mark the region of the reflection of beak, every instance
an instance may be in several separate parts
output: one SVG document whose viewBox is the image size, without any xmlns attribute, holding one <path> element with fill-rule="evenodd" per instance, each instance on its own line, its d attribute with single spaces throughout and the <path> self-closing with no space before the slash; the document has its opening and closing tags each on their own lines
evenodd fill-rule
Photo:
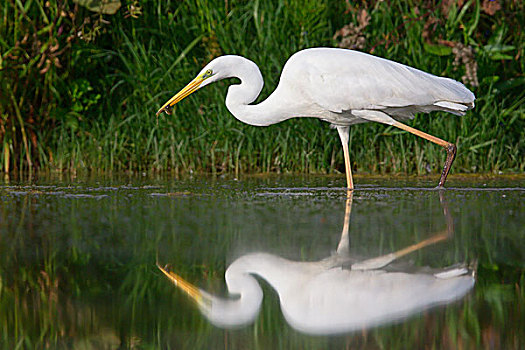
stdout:
<svg viewBox="0 0 525 350">
<path fill-rule="evenodd" d="M 156 114 L 157 116 L 164 111 L 168 114 L 171 114 L 171 108 L 177 103 L 198 89 L 204 79 L 200 76 L 198 76 L 168 101 L 158 110 Z"/>
<path fill-rule="evenodd" d="M 203 295 L 200 289 L 188 282 L 178 275 L 173 272 L 167 270 L 162 267 L 157 263 L 157 267 L 178 287 L 192 298 L 199 306 L 203 306 L 209 301 L 206 295 Z"/>
</svg>

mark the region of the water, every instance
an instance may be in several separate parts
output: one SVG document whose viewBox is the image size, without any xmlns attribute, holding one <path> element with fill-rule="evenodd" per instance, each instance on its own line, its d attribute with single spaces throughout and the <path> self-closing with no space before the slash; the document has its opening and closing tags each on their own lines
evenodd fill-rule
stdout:
<svg viewBox="0 0 525 350">
<path fill-rule="evenodd" d="M 276 176 L 235 179 L 194 178 L 179 180 L 171 178 L 107 178 L 63 179 L 40 178 L 30 181 L 5 181 L 0 187 L 0 343 L 1 347 L 102 348 L 186 348 L 190 349 L 343 348 L 491 348 L 520 349 L 525 344 L 524 289 L 525 188 L 523 179 L 451 179 L 447 192 L 433 191 L 435 179 L 409 179 L 403 180 L 359 178 L 350 204 L 341 178 Z M 375 296 L 377 303 L 336 300 L 341 306 L 329 320 L 342 317 L 338 327 L 327 327 L 321 316 L 308 319 L 307 310 L 316 315 L 333 312 L 319 302 L 297 306 L 297 300 L 307 287 L 279 291 L 278 280 L 294 280 L 291 266 L 312 266 L 322 271 L 350 272 L 352 265 L 408 247 L 436 236 L 438 241 L 404 256 L 380 269 L 380 274 L 405 273 L 411 278 L 447 267 L 466 270 L 465 276 L 475 276 L 475 286 L 447 290 L 453 300 L 425 300 L 437 286 L 402 301 L 409 309 L 388 315 L 388 308 L 397 302 L 390 290 L 410 286 L 403 295 L 415 291 L 418 279 L 366 291 Z M 218 297 L 229 298 L 223 275 L 230 265 L 249 258 L 254 251 L 279 262 L 276 274 L 256 278 L 264 295 L 260 309 L 256 306 L 247 317 L 228 319 L 231 329 L 204 312 L 208 298 L 201 297 L 201 307 L 167 278 L 155 264 L 179 274 L 184 280 Z M 340 276 L 333 282 L 323 275 L 325 288 L 334 300 L 340 288 L 331 285 L 343 281 Z M 348 247 L 340 243 L 347 212 L 348 216 Z M 293 304 L 303 315 L 296 320 L 293 316 Z M 344 305 L 365 306 L 359 312 Z M 369 311 L 377 312 L 375 319 L 366 319 Z M 421 297 L 419 307 L 407 305 Z M 256 266 L 271 265 L 263 258 Z M 347 326 L 355 319 L 361 326 Z M 370 278 L 360 285 L 371 286 Z M 388 302 L 380 307 L 379 298 Z M 339 264 L 335 271 L 327 268 Z M 377 275 L 377 270 L 364 272 Z"/>
</svg>

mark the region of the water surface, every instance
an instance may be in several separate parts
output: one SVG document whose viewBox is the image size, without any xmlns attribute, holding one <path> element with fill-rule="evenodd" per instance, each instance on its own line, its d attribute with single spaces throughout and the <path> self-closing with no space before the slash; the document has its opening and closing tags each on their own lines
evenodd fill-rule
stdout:
<svg viewBox="0 0 525 350">
<path fill-rule="evenodd" d="M 229 297 L 223 275 L 230 264 L 247 254 L 258 252 L 296 262 L 314 262 L 333 257 L 340 242 L 347 205 L 347 193 L 340 187 L 344 181 L 338 177 L 302 177 L 283 176 L 234 179 L 192 178 L 186 179 L 135 177 L 57 179 L 37 178 L 30 181 L 5 181 L 0 187 L 0 341 L 3 348 L 23 347 L 152 348 L 302 348 L 315 349 L 352 347 L 396 349 L 432 347 L 441 348 L 521 348 L 525 342 L 524 287 L 525 190 L 522 179 L 450 179 L 448 190 L 441 193 L 433 189 L 435 179 L 358 179 L 353 196 L 348 234 L 348 255 L 357 262 L 397 251 L 452 228 L 450 237 L 400 258 L 395 268 L 413 272 L 461 266 L 474 269 L 476 282 L 473 288 L 458 300 L 439 306 L 433 305 L 394 320 L 329 335 L 314 335 L 287 321 L 274 286 L 262 277 L 257 279 L 264 295 L 260 311 L 251 322 L 226 329 L 209 322 L 195 302 L 171 283 L 156 266 L 157 262 L 198 287 L 218 296 Z"/>
</svg>

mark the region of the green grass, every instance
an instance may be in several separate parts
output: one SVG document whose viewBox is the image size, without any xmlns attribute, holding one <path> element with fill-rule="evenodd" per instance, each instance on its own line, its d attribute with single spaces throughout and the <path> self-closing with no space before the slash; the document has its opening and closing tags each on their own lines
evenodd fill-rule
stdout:
<svg viewBox="0 0 525 350">
<path fill-rule="evenodd" d="M 1 0 L 1 23 L 0 104 L 1 170 L 12 172 L 32 169 L 120 171 L 156 171 L 226 173 L 283 172 L 328 173 L 345 170 L 338 134 L 322 121 L 293 119 L 266 129 L 245 125 L 233 118 L 223 104 L 228 82 L 222 82 L 201 90 L 178 105 L 173 116 L 154 117 L 157 108 L 188 82 L 212 58 L 221 54 L 238 54 L 248 57 L 258 64 L 266 81 L 259 102 L 274 90 L 285 61 L 294 52 L 307 47 L 338 45 L 333 34 L 347 23 L 357 23 L 360 11 L 365 8 L 371 20 L 362 31 L 365 41 L 363 50 L 437 74 L 460 80 L 465 73 L 465 66 L 453 67 L 454 55 L 447 43 L 461 43 L 474 48 L 479 86 L 469 86 L 477 96 L 476 108 L 463 117 L 437 113 L 418 116 L 411 126 L 458 144 L 458 156 L 451 171 L 458 173 L 493 172 L 522 172 L 524 168 L 525 111 L 524 42 L 523 26 L 525 9 L 520 2 L 497 2 L 503 7 L 491 16 L 480 1 L 468 1 L 460 8 L 453 6 L 445 10 L 432 2 L 376 1 L 359 3 L 347 11 L 346 1 L 192 1 L 140 2 L 142 11 L 137 18 L 127 17 L 125 7 L 114 15 L 100 15 L 70 4 L 45 6 L 42 0 L 27 2 L 24 9 L 15 0 Z M 350 151 L 353 168 L 359 173 L 399 173 L 421 174 L 440 172 L 445 156 L 441 148 L 416 137 L 382 125 L 366 124 L 352 127 Z M 60 66 L 52 64 L 44 74 L 45 62 L 54 55 L 59 59 Z M 73 14 L 75 19 L 60 16 L 61 11 Z M 85 31 L 84 40 L 73 34 Z M 110 23 L 99 22 L 101 17 Z M 24 42 L 25 33 L 31 34 Z"/>
</svg>

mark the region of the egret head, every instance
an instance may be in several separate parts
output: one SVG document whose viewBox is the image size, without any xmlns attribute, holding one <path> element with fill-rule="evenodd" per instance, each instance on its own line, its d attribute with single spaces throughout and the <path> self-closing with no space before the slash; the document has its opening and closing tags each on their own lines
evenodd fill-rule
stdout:
<svg viewBox="0 0 525 350">
<path fill-rule="evenodd" d="M 171 114 L 171 108 L 177 103 L 199 89 L 209 84 L 225 78 L 229 77 L 229 67 L 231 67 L 229 56 L 221 56 L 208 63 L 191 82 L 169 100 L 157 111 L 157 115 L 164 111 L 168 114 Z"/>
<path fill-rule="evenodd" d="M 191 82 L 169 100 L 157 111 L 157 115 L 163 112 L 171 115 L 171 108 L 177 103 L 199 89 L 209 84 L 226 78 L 237 77 L 243 79 L 243 77 L 253 76 L 258 77 L 258 83 L 256 87 L 257 93 L 258 94 L 262 88 L 262 76 L 257 66 L 251 61 L 243 57 L 234 55 L 224 55 L 216 58 L 207 64 Z"/>
<path fill-rule="evenodd" d="M 213 324 L 219 327 L 226 328 L 236 328 L 245 325 L 254 321 L 259 312 L 263 296 L 262 291 L 253 277 L 249 277 L 248 284 L 252 284 L 255 289 L 247 293 L 242 297 L 243 293 L 242 290 L 237 298 L 229 299 L 220 298 L 212 295 L 200 289 L 188 282 L 178 275 L 171 271 L 169 271 L 157 264 L 157 266 L 173 283 L 176 286 L 188 295 L 197 305 L 202 314 Z"/>
</svg>

